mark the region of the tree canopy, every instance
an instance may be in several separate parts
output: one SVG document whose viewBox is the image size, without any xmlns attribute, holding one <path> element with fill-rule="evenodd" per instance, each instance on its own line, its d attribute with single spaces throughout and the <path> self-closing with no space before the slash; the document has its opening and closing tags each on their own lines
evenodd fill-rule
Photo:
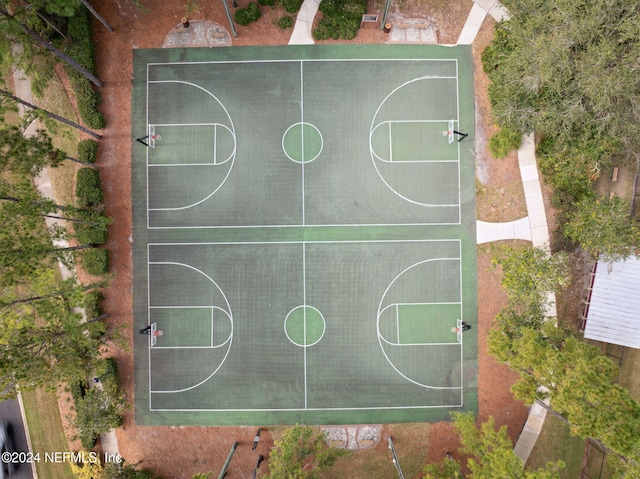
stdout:
<svg viewBox="0 0 640 479">
<path fill-rule="evenodd" d="M 312 427 L 297 425 L 286 430 L 283 435 L 281 440 L 275 441 L 275 447 L 271 452 L 269 458 L 269 466 L 270 474 L 264 478 L 271 479 L 319 479 L 321 471 L 325 470 L 332 466 L 342 457 L 349 455 L 349 451 L 344 449 L 332 448 L 327 445 L 325 435 L 321 433 L 316 433 Z"/>
<path fill-rule="evenodd" d="M 562 462 L 550 463 L 544 468 L 534 471 L 525 471 L 523 462 L 513 453 L 513 447 L 505 426 L 496 429 L 495 422 L 492 417 L 477 427 L 473 415 L 469 413 L 457 413 L 452 413 L 456 433 L 460 436 L 461 446 L 460 452 L 466 456 L 466 467 L 470 473 L 463 476 L 467 479 L 555 479 L 560 477 L 558 473 L 565 466 Z M 439 463 L 427 465 L 423 470 L 425 474 L 422 479 L 453 479 L 462 478 L 462 465 L 452 457 L 448 457 Z"/>
</svg>

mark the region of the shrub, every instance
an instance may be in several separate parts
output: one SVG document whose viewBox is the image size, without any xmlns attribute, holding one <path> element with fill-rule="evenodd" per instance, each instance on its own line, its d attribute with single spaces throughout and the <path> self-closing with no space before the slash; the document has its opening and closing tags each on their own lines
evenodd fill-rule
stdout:
<svg viewBox="0 0 640 479">
<path fill-rule="evenodd" d="M 510 128 L 505 126 L 497 133 L 490 138 L 489 143 L 489 149 L 495 158 L 505 158 L 511 151 L 516 150 L 520 147 L 522 140 L 522 135 L 518 132 Z"/>
<path fill-rule="evenodd" d="M 99 172 L 92 168 L 86 167 L 78 170 L 76 177 L 76 205 L 80 208 L 84 208 L 97 205 L 103 201 L 103 196 Z"/>
<path fill-rule="evenodd" d="M 82 140 L 78 143 L 78 159 L 81 161 L 92 164 L 96 162 L 97 158 L 98 143 L 94 140 L 86 139 Z"/>
<path fill-rule="evenodd" d="M 102 275 L 107 273 L 109 269 L 109 251 L 106 249 L 96 249 L 85 250 L 82 255 L 82 259 L 83 265 L 88 274 L 97 276 Z"/>
<path fill-rule="evenodd" d="M 245 26 L 249 25 L 252 22 L 249 18 L 248 10 L 245 8 L 238 8 L 235 13 L 234 16 L 236 22 L 240 25 Z"/>
<path fill-rule="evenodd" d="M 102 306 L 102 302 L 104 298 L 103 294 L 98 290 L 92 290 L 84 294 L 83 302 L 83 306 L 85 310 L 86 318 L 91 319 L 96 318 L 103 314 Z"/>
<path fill-rule="evenodd" d="M 281 29 L 285 29 L 290 28 L 293 26 L 293 20 L 291 16 L 287 15 L 283 16 L 279 19 L 278 24 Z"/>
<path fill-rule="evenodd" d="M 288 13 L 294 13 L 298 12 L 301 7 L 303 0 L 281 0 L 282 5 Z"/>
<path fill-rule="evenodd" d="M 313 33 L 314 37 L 319 40 L 331 38 L 336 39 L 353 39 L 356 35 L 359 28 L 360 28 L 362 15 L 366 12 L 366 0 L 323 0 L 320 4 L 319 9 L 323 15 Z"/>
<path fill-rule="evenodd" d="M 261 17 L 261 13 L 258 5 L 254 2 L 250 2 L 247 8 L 247 10 L 249 15 L 250 21 L 256 21 Z"/>
<path fill-rule="evenodd" d="M 255 21 L 259 19 L 261 15 L 258 5 L 254 2 L 250 2 L 247 8 L 240 8 L 236 10 L 235 17 L 236 22 L 242 26 L 246 26 Z"/>
<path fill-rule="evenodd" d="M 106 226 L 103 227 L 90 224 L 82 224 L 84 223 L 74 225 L 75 233 L 75 237 L 79 244 L 84 245 L 102 245 L 106 243 L 108 238 L 108 234 Z"/>
<path fill-rule="evenodd" d="M 69 18 L 68 29 L 69 43 L 65 49 L 65 53 L 90 72 L 95 74 L 94 45 L 91 39 L 91 33 L 90 22 L 85 9 L 78 9 L 75 16 Z M 93 89 L 91 82 L 79 72 L 70 66 L 65 66 L 76 95 L 79 113 L 85 124 L 91 128 L 103 128 L 105 124 L 105 116 L 96 109 L 101 101 L 101 95 Z"/>
<path fill-rule="evenodd" d="M 275 7 L 275 0 L 258 0 L 258 3 L 263 6 L 266 6 Z"/>
</svg>

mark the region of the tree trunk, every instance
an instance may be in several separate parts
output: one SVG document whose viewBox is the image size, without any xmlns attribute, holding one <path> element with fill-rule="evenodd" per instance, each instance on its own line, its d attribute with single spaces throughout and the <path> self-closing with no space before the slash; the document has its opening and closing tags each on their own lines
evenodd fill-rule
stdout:
<svg viewBox="0 0 640 479">
<path fill-rule="evenodd" d="M 9 14 L 6 10 L 0 8 L 0 14 L 5 17 L 16 21 L 24 32 L 33 40 L 44 47 L 66 63 L 72 67 L 88 79 L 98 87 L 103 87 L 104 83 L 101 81 L 85 68 L 74 60 L 52 45 L 47 41 L 41 37 L 35 32 Z"/>
<path fill-rule="evenodd" d="M 32 109 L 43 113 L 47 116 L 54 119 L 73 127 L 99 140 L 102 139 L 102 136 L 90 130 L 85 127 L 53 113 L 31 104 L 15 96 L 9 92 L 4 90 L 0 90 L 0 95 L 8 97 L 18 102 L 27 107 Z"/>
<path fill-rule="evenodd" d="M 80 0 L 85 7 L 94 15 L 94 17 L 100 21 L 110 33 L 114 32 L 113 26 L 112 28 L 107 21 L 93 8 L 87 0 Z"/>
<path fill-rule="evenodd" d="M 94 169 L 99 170 L 98 166 L 92 163 L 86 162 L 66 155 L 65 160 L 71 161 Z"/>
</svg>

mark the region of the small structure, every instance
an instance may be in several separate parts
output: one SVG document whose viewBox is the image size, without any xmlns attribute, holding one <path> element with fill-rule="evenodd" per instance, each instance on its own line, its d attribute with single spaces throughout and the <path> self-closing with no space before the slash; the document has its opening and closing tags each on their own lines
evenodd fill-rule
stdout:
<svg viewBox="0 0 640 479">
<path fill-rule="evenodd" d="M 640 259 L 632 257 L 624 261 L 608 263 L 604 261 L 597 262 L 592 273 L 591 284 L 583 316 L 584 338 L 639 349 L 640 349 Z"/>
</svg>

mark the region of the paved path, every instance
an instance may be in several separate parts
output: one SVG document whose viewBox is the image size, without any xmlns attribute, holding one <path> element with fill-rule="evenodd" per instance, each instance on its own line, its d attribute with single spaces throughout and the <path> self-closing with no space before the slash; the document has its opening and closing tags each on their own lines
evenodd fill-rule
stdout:
<svg viewBox="0 0 640 479">
<path fill-rule="evenodd" d="M 28 102 L 33 104 L 33 100 L 31 90 L 30 80 L 22 69 L 16 67 L 13 74 L 16 96 Z M 47 168 L 44 168 L 40 174 L 33 180 L 37 188 L 44 197 L 55 200 L 48 173 Z M 115 430 L 112 430 L 108 433 L 101 435 L 101 442 L 104 452 L 108 453 L 114 456 L 119 453 Z M 61 263 L 59 263 L 61 274 L 63 279 L 74 277 L 74 272 Z M 35 120 L 27 128 L 24 133 L 26 135 L 31 135 L 35 134 L 37 127 Z M 61 248 L 68 247 L 69 243 L 65 240 L 57 240 L 53 242 L 55 246 Z M 56 223 L 65 226 L 58 220 L 49 218 L 45 218 L 47 226 L 50 227 Z M 25 106 L 19 105 L 19 114 L 22 116 L 25 112 Z"/>
</svg>

